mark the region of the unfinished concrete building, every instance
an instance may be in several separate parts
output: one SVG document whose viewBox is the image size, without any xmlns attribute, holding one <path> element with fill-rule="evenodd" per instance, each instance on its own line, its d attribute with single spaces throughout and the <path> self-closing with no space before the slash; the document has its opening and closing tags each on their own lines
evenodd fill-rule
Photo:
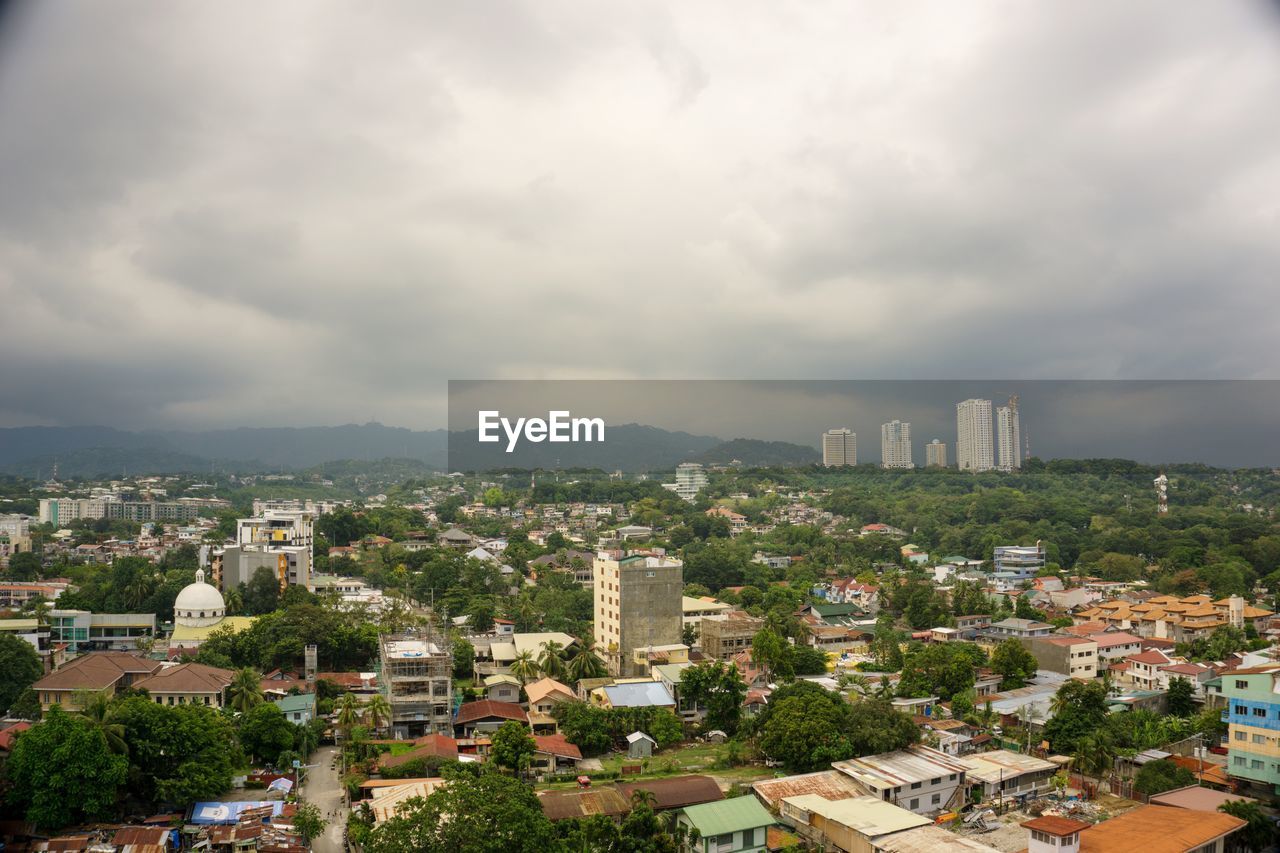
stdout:
<svg viewBox="0 0 1280 853">
<path fill-rule="evenodd" d="M 679 645 L 682 638 L 683 563 L 669 558 L 634 554 L 615 561 L 599 555 L 594 561 L 594 634 L 598 652 L 602 654 L 611 674 L 618 676 L 639 676 L 648 674 L 647 669 L 634 662 L 634 651 L 638 648 Z"/>
<path fill-rule="evenodd" d="M 452 734 L 452 652 L 444 638 L 429 633 L 380 636 L 381 686 L 392 707 L 391 721 L 393 736 L 397 738 L 413 738 L 428 734 Z"/>
<path fill-rule="evenodd" d="M 751 616 L 741 611 L 732 611 L 722 620 L 702 620 L 700 642 L 703 653 L 711 659 L 728 660 L 741 651 L 750 650 L 752 639 L 765 625 L 764 619 Z"/>
</svg>

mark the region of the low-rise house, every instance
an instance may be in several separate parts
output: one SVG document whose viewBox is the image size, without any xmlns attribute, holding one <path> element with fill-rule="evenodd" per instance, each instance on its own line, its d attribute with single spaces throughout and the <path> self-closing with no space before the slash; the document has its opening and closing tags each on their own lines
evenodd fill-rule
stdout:
<svg viewBox="0 0 1280 853">
<path fill-rule="evenodd" d="M 759 781 L 752 784 L 753 793 L 775 814 L 780 813 L 783 799 L 808 795 L 816 795 L 828 800 L 840 800 L 863 796 L 862 791 L 847 775 L 834 770 L 828 770 Z"/>
<path fill-rule="evenodd" d="M 1142 638 L 1123 631 L 1106 631 L 1085 636 L 1098 644 L 1099 667 L 1104 667 L 1110 664 L 1142 651 Z"/>
<path fill-rule="evenodd" d="M 576 699 L 573 691 L 569 686 L 549 677 L 545 677 L 525 685 L 525 691 L 528 699 L 530 715 L 537 714 L 550 715 L 558 704 L 565 701 L 572 701 Z"/>
<path fill-rule="evenodd" d="M 699 775 L 686 775 L 646 780 L 639 782 L 617 783 L 616 787 L 628 802 L 632 801 L 633 795 L 638 791 L 646 791 L 653 795 L 652 806 L 655 811 L 667 811 L 724 799 L 724 795 L 716 781 L 709 776 Z"/>
<path fill-rule="evenodd" d="M 938 813 L 961 803 L 966 785 L 967 767 L 957 759 L 925 746 L 914 746 L 907 749 L 833 763 L 833 768 L 849 776 L 866 794 L 903 807 L 918 814 Z"/>
<path fill-rule="evenodd" d="M 597 788 L 542 791 L 538 792 L 539 803 L 546 817 L 551 821 L 588 818 L 594 815 L 602 815 L 618 823 L 630 810 L 630 802 L 613 786 L 603 786 Z"/>
<path fill-rule="evenodd" d="M 677 816 L 677 825 L 688 831 L 695 828 L 700 835 L 696 842 L 686 844 L 686 849 L 707 853 L 766 853 L 767 828 L 774 824 L 774 819 L 753 796 L 741 796 L 725 800 L 686 807 Z"/>
<path fill-rule="evenodd" d="M 1246 825 L 1244 821 L 1221 812 L 1209 813 L 1157 805 L 1145 805 L 1095 824 L 1090 824 L 1065 818 L 1045 816 L 1023 823 L 1029 832 L 1027 853 L 1116 853 L 1120 851 L 1141 851 L 1145 853 L 1223 853 L 1226 838 Z"/>
<path fill-rule="evenodd" d="M 119 652 L 95 652 L 75 658 L 32 685 L 45 712 L 54 704 L 59 704 L 65 709 L 78 710 L 74 697 L 79 691 L 104 692 L 113 695 L 150 676 L 162 668 L 162 663 L 132 654 Z"/>
<path fill-rule="evenodd" d="M 987 631 L 989 635 L 999 639 L 1010 638 L 1027 638 L 1048 636 L 1053 630 L 1053 626 L 1049 624 L 1035 620 L 1015 618 L 1007 618 L 998 622 L 992 623 Z"/>
<path fill-rule="evenodd" d="M 519 703 L 521 684 L 519 679 L 508 674 L 501 673 L 488 676 L 484 679 L 485 698 L 493 701 L 509 703 Z"/>
<path fill-rule="evenodd" d="M 592 692 L 592 700 L 594 704 L 607 708 L 638 707 L 664 707 L 675 711 L 675 699 L 661 682 L 650 680 L 617 683 L 598 688 Z"/>
<path fill-rule="evenodd" d="M 235 676 L 233 671 L 193 662 L 164 668 L 134 684 L 135 689 L 146 690 L 157 704 L 171 705 L 194 704 L 220 708 L 225 704 L 226 689 Z"/>
<path fill-rule="evenodd" d="M 532 769 L 549 773 L 556 773 L 575 769 L 582 758 L 580 748 L 569 742 L 561 735 L 535 735 L 534 740 L 536 744 Z"/>
<path fill-rule="evenodd" d="M 959 757 L 958 762 L 966 767 L 966 779 L 969 789 L 978 791 L 983 801 L 1000 801 L 1021 797 L 1034 797 L 1050 788 L 1050 780 L 1059 769 L 1057 764 L 1032 756 L 1001 749 Z"/>
<path fill-rule="evenodd" d="M 780 814 L 783 822 L 792 827 L 805 839 L 823 850 L 858 851 L 874 851 L 886 837 L 906 830 L 930 825 L 932 820 L 877 797 L 865 795 L 832 800 L 818 794 L 805 794 L 781 799 Z"/>
<path fill-rule="evenodd" d="M 1019 637 L 1018 641 L 1036 657 L 1038 668 L 1061 674 L 1081 681 L 1091 681 L 1096 678 L 1098 670 L 1098 645 L 1093 639 L 1064 635 Z"/>
<path fill-rule="evenodd" d="M 273 701 L 289 721 L 299 725 L 305 725 L 315 718 L 316 710 L 316 694 L 303 694 L 289 695 Z"/>
<path fill-rule="evenodd" d="M 455 736 L 473 738 L 479 733 L 487 733 L 495 731 L 508 721 L 514 721 L 528 725 L 528 715 L 519 705 L 489 700 L 482 700 L 461 704 L 454 719 Z"/>
</svg>

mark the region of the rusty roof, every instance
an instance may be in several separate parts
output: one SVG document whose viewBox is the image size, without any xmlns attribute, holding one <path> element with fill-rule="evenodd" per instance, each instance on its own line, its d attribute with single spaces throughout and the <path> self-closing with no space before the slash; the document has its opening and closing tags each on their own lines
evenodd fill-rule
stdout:
<svg viewBox="0 0 1280 853">
<path fill-rule="evenodd" d="M 708 776 L 698 775 L 687 775 L 626 783 L 618 783 L 616 787 L 621 795 L 629 801 L 634 792 L 638 790 L 646 790 L 652 792 L 655 798 L 654 810 L 674 809 L 724 799 L 724 796 L 715 780 Z"/>
<path fill-rule="evenodd" d="M 547 791 L 539 793 L 539 802 L 547 818 L 551 820 L 557 820 L 587 817 L 598 813 L 609 817 L 618 817 L 627 813 L 630 809 L 628 801 L 615 787 L 601 787 L 582 790 L 569 790 Z"/>
<path fill-rule="evenodd" d="M 856 796 L 862 793 L 851 779 L 838 771 L 828 770 L 755 782 L 751 787 L 770 809 L 776 809 L 781 800 L 790 797 L 812 794 L 834 801 Z"/>
</svg>

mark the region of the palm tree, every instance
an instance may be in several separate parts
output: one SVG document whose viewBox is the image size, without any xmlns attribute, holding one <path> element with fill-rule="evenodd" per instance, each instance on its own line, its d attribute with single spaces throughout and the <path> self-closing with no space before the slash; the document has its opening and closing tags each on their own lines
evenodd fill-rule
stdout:
<svg viewBox="0 0 1280 853">
<path fill-rule="evenodd" d="M 514 659 L 510 667 L 511 674 L 520 679 L 522 683 L 536 676 L 539 668 L 538 663 L 530 651 L 526 650 L 518 653 Z"/>
<path fill-rule="evenodd" d="M 584 679 L 604 677 L 607 673 L 606 665 L 595 652 L 593 639 L 587 638 L 580 643 L 578 649 L 568 663 L 567 674 L 575 682 Z"/>
<path fill-rule="evenodd" d="M 859 698 L 864 698 L 872 692 L 873 688 L 870 680 L 865 675 L 845 673 L 841 675 L 839 680 L 842 687 L 849 689 L 856 693 Z"/>
<path fill-rule="evenodd" d="M 365 714 L 370 724 L 377 733 L 390 721 L 392 709 L 388 699 L 383 694 L 379 693 L 372 696 L 365 705 Z"/>
<path fill-rule="evenodd" d="M 105 692 L 94 692 L 86 691 L 76 699 L 80 709 L 78 713 L 90 722 L 94 728 L 101 732 L 110 751 L 119 755 L 127 755 L 129 750 L 125 735 L 125 725 L 115 721 L 116 719 L 110 696 Z"/>
<path fill-rule="evenodd" d="M 633 791 L 630 800 L 633 808 L 642 806 L 646 806 L 651 810 L 656 806 L 656 796 L 653 791 L 641 788 Z"/>
<path fill-rule="evenodd" d="M 261 684 L 262 674 L 252 667 L 243 667 L 236 672 L 227 688 L 228 699 L 230 707 L 241 713 L 245 713 L 264 701 L 264 696 Z"/>
<path fill-rule="evenodd" d="M 352 728 L 359 722 L 361 711 L 359 701 L 355 695 L 349 692 L 344 694 L 337 703 L 338 711 L 337 722 L 344 735 L 344 740 L 349 740 Z"/>
<path fill-rule="evenodd" d="M 1262 812 L 1259 803 L 1242 800 L 1222 803 L 1217 810 L 1245 821 L 1247 825 L 1227 839 L 1227 849 L 1233 851 L 1248 851 L 1252 853 L 1266 849 L 1273 836 L 1274 829 L 1266 815 Z"/>
<path fill-rule="evenodd" d="M 543 674 L 554 679 L 562 679 L 565 675 L 565 662 L 562 656 L 564 649 L 563 645 L 555 641 L 548 641 L 542 644 L 542 650 L 537 660 L 538 665 Z"/>
<path fill-rule="evenodd" d="M 130 610 L 138 610 L 154 590 L 155 577 L 144 572 L 138 574 L 128 583 L 123 591 L 124 602 Z"/>
<path fill-rule="evenodd" d="M 238 614 L 242 612 L 244 605 L 242 591 L 237 587 L 233 587 L 224 594 L 224 599 L 227 615 Z"/>
</svg>

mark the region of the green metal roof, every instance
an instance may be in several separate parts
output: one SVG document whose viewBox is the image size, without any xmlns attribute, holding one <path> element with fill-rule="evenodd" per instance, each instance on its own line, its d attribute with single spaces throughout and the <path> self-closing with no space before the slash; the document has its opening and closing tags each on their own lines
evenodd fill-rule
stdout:
<svg viewBox="0 0 1280 853">
<path fill-rule="evenodd" d="M 704 838 L 774 824 L 774 819 L 754 796 L 747 795 L 729 799 L 686 807 L 683 811 L 687 818 L 699 831 Z"/>
<path fill-rule="evenodd" d="M 306 711 L 313 711 L 315 706 L 315 694 L 299 694 L 297 695 L 288 695 L 278 700 L 274 700 L 274 704 L 285 714 Z"/>
<path fill-rule="evenodd" d="M 839 616 L 862 615 L 862 609 L 856 605 L 851 603 L 814 603 L 812 606 L 813 611 L 822 617 Z"/>
</svg>

